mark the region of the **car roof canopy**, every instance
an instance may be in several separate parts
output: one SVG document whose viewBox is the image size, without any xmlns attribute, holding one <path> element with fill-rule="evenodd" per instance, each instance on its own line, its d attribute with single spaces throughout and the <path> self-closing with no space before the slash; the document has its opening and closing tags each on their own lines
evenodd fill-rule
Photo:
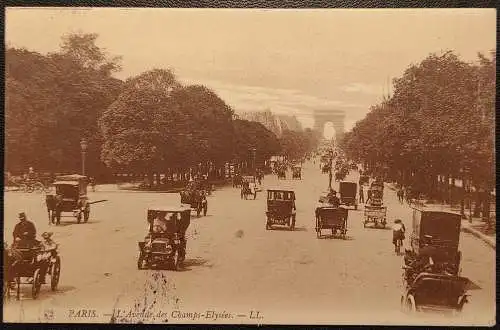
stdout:
<svg viewBox="0 0 500 330">
<path fill-rule="evenodd" d="M 57 181 L 52 184 L 54 185 L 63 185 L 78 186 L 79 184 L 79 182 L 77 181 Z"/>
<path fill-rule="evenodd" d="M 166 205 L 164 206 L 160 206 L 148 207 L 148 212 L 152 211 L 161 212 L 184 212 L 191 209 L 189 208 L 191 207 L 183 205 L 175 206 L 170 206 Z"/>
</svg>

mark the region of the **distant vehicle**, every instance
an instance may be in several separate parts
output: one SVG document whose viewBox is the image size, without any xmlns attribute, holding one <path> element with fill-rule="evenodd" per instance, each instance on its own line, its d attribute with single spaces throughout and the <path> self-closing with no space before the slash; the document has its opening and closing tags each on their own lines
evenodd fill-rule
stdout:
<svg viewBox="0 0 500 330">
<path fill-rule="evenodd" d="M 156 268 L 178 270 L 185 256 L 185 246 L 183 246 L 183 236 L 190 223 L 191 208 L 183 206 L 176 207 L 174 206 L 166 206 L 164 207 L 156 207 L 147 209 L 147 220 L 149 224 L 148 234 L 143 241 L 138 242 L 139 250 L 139 256 L 137 262 L 138 269 L 151 269 Z M 171 219 L 173 227 L 169 227 L 163 232 L 155 232 L 153 227 L 154 219 L 163 213 L 166 219 Z"/>
<path fill-rule="evenodd" d="M 301 175 L 302 167 L 297 165 L 292 167 L 292 178 L 295 179 L 301 179 Z"/>
<path fill-rule="evenodd" d="M 458 250 L 461 226 L 461 215 L 458 213 L 446 211 L 431 207 L 419 207 L 413 209 L 412 226 L 413 230 L 410 238 L 411 242 L 411 249 L 405 251 L 404 265 L 404 291 L 401 297 L 401 305 L 404 311 L 411 312 L 430 310 L 460 312 L 467 301 L 466 289 L 469 283 L 468 279 L 460 276 L 461 252 Z"/>
<path fill-rule="evenodd" d="M 339 187 L 340 197 L 341 204 L 348 206 L 353 206 L 357 211 L 358 205 L 356 196 L 357 192 L 357 184 L 353 182 L 347 182 L 343 181 L 339 183 Z"/>
<path fill-rule="evenodd" d="M 204 189 L 203 191 L 195 188 L 184 189 L 180 194 L 181 200 L 181 204 L 189 205 L 191 210 L 195 211 L 198 217 L 200 217 L 202 212 L 205 217 L 208 209 L 208 204 Z"/>
<path fill-rule="evenodd" d="M 257 193 L 257 187 L 256 178 L 253 176 L 243 176 L 242 179 L 241 198 L 247 199 L 247 196 L 253 196 L 253 199 L 256 199 Z"/>
<path fill-rule="evenodd" d="M 86 222 L 89 220 L 90 212 L 90 205 L 87 194 L 88 178 L 85 176 L 75 174 L 69 175 L 57 176 L 54 185 L 56 190 L 55 195 L 49 194 L 46 197 L 46 203 L 49 216 L 49 222 L 59 224 L 63 212 L 71 212 L 73 217 L 76 217 L 78 224 L 82 221 Z"/>
<path fill-rule="evenodd" d="M 267 200 L 266 223 L 266 230 L 273 229 L 273 226 L 277 225 L 284 226 L 288 226 L 292 232 L 295 228 L 296 216 L 295 195 L 294 191 L 290 190 L 272 189 L 267 189 Z"/>
<path fill-rule="evenodd" d="M 332 237 L 338 236 L 344 239 L 346 238 L 347 228 L 348 211 L 345 207 L 322 206 L 317 208 L 315 212 L 316 220 L 316 225 L 315 229 L 317 234 L 317 238 L 322 238 L 322 230 L 327 229 L 331 230 Z M 321 203 L 323 199 L 321 197 L 320 201 Z"/>
</svg>

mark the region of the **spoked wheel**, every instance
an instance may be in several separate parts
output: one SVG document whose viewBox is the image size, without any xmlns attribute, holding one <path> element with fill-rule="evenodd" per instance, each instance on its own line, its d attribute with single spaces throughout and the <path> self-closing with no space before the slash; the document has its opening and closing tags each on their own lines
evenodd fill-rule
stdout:
<svg viewBox="0 0 500 330">
<path fill-rule="evenodd" d="M 85 223 L 87 223 L 89 219 L 90 213 L 90 207 L 86 207 L 84 211 L 83 218 Z"/>
<path fill-rule="evenodd" d="M 21 279 L 18 275 L 18 278 L 17 276 L 15 282 L 16 288 L 16 300 L 20 300 L 20 289 Z"/>
<path fill-rule="evenodd" d="M 137 266 L 139 270 L 145 269 L 144 268 L 144 263 L 145 259 L 142 253 L 139 253 L 138 261 L 137 262 Z"/>
<path fill-rule="evenodd" d="M 321 237 L 321 228 L 317 228 L 316 230 L 317 238 L 320 239 Z"/>
<path fill-rule="evenodd" d="M 41 279 L 40 268 L 36 269 L 33 276 L 32 291 L 32 295 L 33 299 L 37 299 L 40 291 L 41 285 Z"/>
<path fill-rule="evenodd" d="M 59 256 L 57 256 L 55 261 L 53 265 L 52 264 L 51 277 L 51 290 L 54 291 L 56 290 L 59 282 L 60 276 L 61 264 L 61 260 Z"/>
<path fill-rule="evenodd" d="M 19 187 L 19 191 L 24 192 L 28 192 L 28 186 L 25 184 L 21 184 Z"/>
<path fill-rule="evenodd" d="M 406 298 L 405 311 L 408 313 L 412 314 L 416 313 L 417 309 L 416 308 L 415 300 L 413 296 L 414 295 L 408 295 L 407 300 Z"/>
<path fill-rule="evenodd" d="M 77 223 L 80 224 L 82 219 L 82 212 L 78 212 L 76 219 L 77 217 Z"/>
</svg>

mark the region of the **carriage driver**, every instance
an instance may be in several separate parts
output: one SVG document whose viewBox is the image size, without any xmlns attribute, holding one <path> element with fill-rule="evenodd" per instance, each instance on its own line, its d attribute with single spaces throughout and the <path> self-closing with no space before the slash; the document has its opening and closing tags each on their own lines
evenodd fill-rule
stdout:
<svg viewBox="0 0 500 330">
<path fill-rule="evenodd" d="M 335 207 L 337 207 L 340 205 L 340 201 L 335 190 L 331 189 L 327 196 L 329 204 L 331 204 Z"/>
<path fill-rule="evenodd" d="M 18 242 L 24 242 L 30 246 L 34 246 L 40 243 L 36 240 L 36 227 L 31 221 L 27 220 L 26 214 L 22 211 L 19 215 L 19 221 L 16 225 L 13 231 L 13 236 L 15 247 L 20 243 Z"/>
</svg>

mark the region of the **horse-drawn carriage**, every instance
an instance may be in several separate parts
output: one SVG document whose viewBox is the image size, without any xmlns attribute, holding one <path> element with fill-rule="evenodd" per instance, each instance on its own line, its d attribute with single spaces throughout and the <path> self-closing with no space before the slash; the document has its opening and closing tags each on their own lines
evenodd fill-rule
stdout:
<svg viewBox="0 0 500 330">
<path fill-rule="evenodd" d="M 178 270 L 185 257 L 186 242 L 184 236 L 190 222 L 191 209 L 183 206 L 177 207 L 170 207 L 157 207 L 148 209 L 147 214 L 147 219 L 149 226 L 147 235 L 143 241 L 138 242 L 139 250 L 139 256 L 137 262 L 138 269 L 164 268 Z M 163 218 L 159 221 L 170 221 L 164 230 L 161 228 L 157 229 L 154 221 L 159 218 Z"/>
<path fill-rule="evenodd" d="M 302 167 L 298 165 L 296 165 L 292 167 L 292 178 L 295 179 L 301 179 L 301 175 Z"/>
<path fill-rule="evenodd" d="M 356 200 L 357 188 L 357 184 L 353 182 L 347 182 L 343 181 L 339 183 L 339 187 L 340 197 L 341 204 L 348 206 L 353 206 L 357 210 L 358 206 L 357 199 Z"/>
<path fill-rule="evenodd" d="M 267 192 L 266 230 L 272 229 L 274 225 L 288 226 L 290 230 L 294 230 L 295 226 L 296 216 L 295 195 L 294 191 L 277 189 L 268 189 Z"/>
<path fill-rule="evenodd" d="M 467 301 L 466 289 L 469 283 L 468 279 L 460 276 L 461 253 L 458 249 L 459 243 L 461 220 L 460 214 L 431 208 L 414 208 L 411 239 L 411 249 L 405 251 L 404 282 L 404 291 L 401 298 L 401 305 L 404 310 L 413 312 L 427 310 L 460 312 Z"/>
<path fill-rule="evenodd" d="M 181 204 L 188 205 L 193 212 L 194 210 L 199 218 L 202 212 L 205 217 L 208 209 L 208 203 L 206 198 L 205 191 L 201 189 L 197 189 L 193 186 L 189 186 L 184 190 L 180 194 L 181 200 Z"/>
<path fill-rule="evenodd" d="M 61 266 L 61 260 L 58 254 L 58 247 L 56 243 L 51 246 L 47 246 L 42 244 L 26 244 L 20 243 L 16 246 L 9 248 L 4 247 L 4 298 L 10 298 L 12 288 L 16 291 L 16 299 L 19 300 L 21 293 L 21 284 L 31 285 L 31 294 L 33 299 L 38 299 L 42 284 L 45 284 L 47 275 L 50 277 L 50 284 L 52 292 L 56 290 L 59 282 Z M 53 233 L 43 233 L 42 237 L 50 239 Z"/>
<path fill-rule="evenodd" d="M 56 190 L 55 194 L 47 194 L 46 199 L 46 203 L 49 219 L 49 223 L 53 223 L 60 224 L 61 217 L 63 212 L 72 212 L 72 217 L 76 217 L 78 224 L 82 221 L 86 222 L 89 220 L 90 210 L 90 203 L 88 199 L 87 192 L 88 178 L 85 176 L 74 174 L 72 175 L 57 176 L 54 185 Z"/>
<path fill-rule="evenodd" d="M 240 194 L 242 199 L 248 199 L 248 196 L 252 195 L 254 200 L 255 198 L 256 200 L 257 192 L 258 188 L 257 187 L 256 178 L 253 176 L 243 176 L 242 179 L 242 183 L 241 192 Z"/>
</svg>

